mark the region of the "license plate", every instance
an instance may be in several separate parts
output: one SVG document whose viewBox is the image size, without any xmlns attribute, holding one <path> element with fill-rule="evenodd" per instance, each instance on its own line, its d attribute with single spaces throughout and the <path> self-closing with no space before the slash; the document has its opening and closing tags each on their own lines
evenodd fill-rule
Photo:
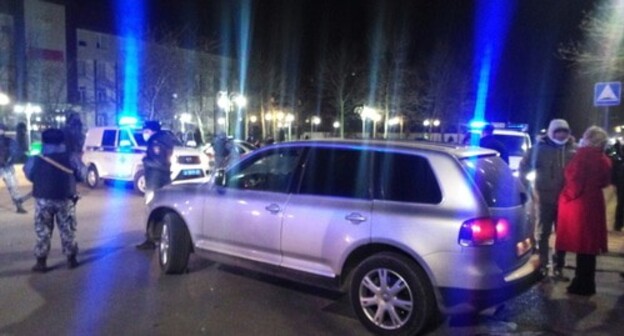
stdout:
<svg viewBox="0 0 624 336">
<path fill-rule="evenodd" d="M 201 169 L 190 169 L 186 170 L 182 170 L 181 175 L 185 177 L 198 177 L 202 176 L 202 172 Z"/>
</svg>

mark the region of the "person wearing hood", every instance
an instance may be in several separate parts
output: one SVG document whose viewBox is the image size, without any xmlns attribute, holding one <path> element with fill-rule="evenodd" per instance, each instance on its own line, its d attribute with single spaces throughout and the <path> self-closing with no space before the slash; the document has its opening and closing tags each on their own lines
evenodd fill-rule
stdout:
<svg viewBox="0 0 624 336">
<path fill-rule="evenodd" d="M 4 124 L 0 124 L 0 177 L 4 182 L 10 195 L 12 200 L 16 207 L 16 212 L 22 214 L 28 213 L 23 207 L 23 203 L 27 197 L 23 197 L 18 193 L 17 182 L 15 175 L 14 162 L 19 156 L 19 152 L 17 144 L 13 139 L 5 135 L 6 127 Z"/>
<path fill-rule="evenodd" d="M 35 230 L 37 237 L 34 252 L 37 261 L 32 271 L 43 273 L 48 270 L 46 262 L 50 249 L 50 244 L 55 220 L 59 230 L 63 253 L 67 258 L 69 269 L 77 267 L 78 263 L 76 256 L 78 252 L 78 246 L 75 240 L 75 233 L 77 225 L 76 216 L 76 203 L 78 199 L 76 188 L 76 182 L 83 181 L 86 174 L 86 166 L 74 156 L 67 152 L 65 148 L 63 131 L 59 129 L 47 129 L 42 134 L 42 154 L 29 157 L 23 168 L 25 175 L 32 183 L 33 187 L 32 194 L 35 199 Z"/>
<path fill-rule="evenodd" d="M 567 293 L 586 296 L 595 295 L 595 281 L 596 255 L 607 252 L 607 235 L 605 199 L 602 190 L 611 183 L 611 162 L 604 152 L 608 137 L 606 132 L 601 127 L 593 126 L 586 130 L 580 142 L 577 152 L 565 169 L 565 180 L 564 187 L 559 197 L 558 225 L 555 246 L 557 250 L 576 253 L 576 264 L 575 275 L 571 283 L 567 288 Z"/>
<path fill-rule="evenodd" d="M 524 183 L 528 183 L 527 174 L 534 172 L 535 178 L 531 187 L 538 216 L 537 220 L 536 237 L 538 251 L 543 275 L 548 276 L 549 250 L 549 239 L 555 225 L 556 228 L 558 198 L 564 184 L 564 169 L 575 153 L 575 144 L 567 121 L 563 119 L 553 119 L 549 125 L 547 134 L 540 139 L 525 155 L 519 164 L 520 177 Z M 563 271 L 565 260 L 565 251 L 556 251 L 552 257 L 553 263 L 553 279 L 560 281 L 570 281 L 564 276 Z"/>
</svg>

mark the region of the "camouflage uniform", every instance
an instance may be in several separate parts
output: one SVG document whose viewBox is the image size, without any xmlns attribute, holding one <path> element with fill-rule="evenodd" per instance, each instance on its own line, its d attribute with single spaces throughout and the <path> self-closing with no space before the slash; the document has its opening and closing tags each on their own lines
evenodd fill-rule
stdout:
<svg viewBox="0 0 624 336">
<path fill-rule="evenodd" d="M 34 254 L 38 258 L 46 257 L 50 249 L 50 242 L 54 227 L 55 219 L 59 229 L 62 246 L 63 254 L 67 256 L 76 255 L 78 251 L 77 243 L 74 241 L 77 222 L 76 223 L 75 204 L 71 199 L 63 200 L 58 200 L 37 198 L 35 209 L 35 229 L 37 240 L 34 250 Z"/>
<path fill-rule="evenodd" d="M 0 176 L 4 182 L 9 192 L 11 198 L 17 209 L 17 213 L 26 213 L 26 211 L 23 207 L 22 204 L 27 197 L 21 197 L 17 188 L 17 182 L 15 176 L 15 172 L 13 164 L 14 159 L 17 155 L 18 151 L 16 142 L 12 139 L 5 136 L 4 133 L 6 127 L 2 124 L 0 124 Z"/>
</svg>

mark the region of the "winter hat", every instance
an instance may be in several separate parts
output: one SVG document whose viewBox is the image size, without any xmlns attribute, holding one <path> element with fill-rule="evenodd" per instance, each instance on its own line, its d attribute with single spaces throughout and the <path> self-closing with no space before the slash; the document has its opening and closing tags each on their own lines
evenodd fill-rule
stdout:
<svg viewBox="0 0 624 336">
<path fill-rule="evenodd" d="M 42 141 L 44 144 L 48 144 L 55 145 L 62 144 L 64 141 L 64 132 L 59 129 L 53 128 L 52 128 L 45 130 L 42 134 Z"/>
<path fill-rule="evenodd" d="M 143 130 L 147 130 L 148 129 L 154 132 L 157 132 L 161 130 L 161 126 L 159 122 L 154 120 L 149 120 L 144 122 Z"/>
<path fill-rule="evenodd" d="M 566 120 L 562 119 L 552 119 L 550 123 L 548 129 L 547 134 L 550 139 L 556 142 L 554 137 L 554 133 L 558 131 L 563 130 L 567 131 L 569 134 L 570 130 L 570 129 L 568 124 Z"/>
<path fill-rule="evenodd" d="M 597 126 L 591 126 L 585 131 L 581 140 L 581 145 L 584 147 L 597 147 L 601 148 L 604 147 L 607 141 L 608 137 L 607 133 L 601 128 Z"/>
</svg>

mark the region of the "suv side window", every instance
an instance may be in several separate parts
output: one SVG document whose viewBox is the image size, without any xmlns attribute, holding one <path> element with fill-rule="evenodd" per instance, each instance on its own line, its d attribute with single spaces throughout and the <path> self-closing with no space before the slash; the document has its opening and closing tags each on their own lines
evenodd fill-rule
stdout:
<svg viewBox="0 0 624 336">
<path fill-rule="evenodd" d="M 268 151 L 256 156 L 249 160 L 245 160 L 228 171 L 225 185 L 227 188 L 257 190 L 257 191 L 288 192 L 290 184 L 294 176 L 302 149 L 290 148 L 281 148 Z"/>
<path fill-rule="evenodd" d="M 300 194 L 343 197 L 363 199 L 370 199 L 371 159 L 370 151 L 363 150 L 340 148 L 311 148 L 306 161 L 299 191 Z"/>
<path fill-rule="evenodd" d="M 115 147 L 116 144 L 117 132 L 116 130 L 106 130 L 103 132 L 102 141 L 102 146 L 105 147 Z"/>
<path fill-rule="evenodd" d="M 376 185 L 374 198 L 378 199 L 392 201 L 418 203 L 437 204 L 441 202 L 442 196 L 437 180 L 427 159 L 420 156 L 396 153 L 382 152 L 376 153 L 375 167 Z"/>
</svg>

